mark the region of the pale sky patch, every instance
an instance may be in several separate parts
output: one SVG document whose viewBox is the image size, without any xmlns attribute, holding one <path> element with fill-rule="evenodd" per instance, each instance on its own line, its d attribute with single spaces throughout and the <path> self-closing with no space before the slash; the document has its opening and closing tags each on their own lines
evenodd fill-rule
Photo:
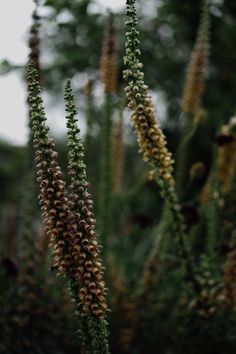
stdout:
<svg viewBox="0 0 236 354">
<path fill-rule="evenodd" d="M 27 43 L 28 33 L 28 29 L 31 23 L 31 15 L 34 7 L 33 0 L 6 0 L 0 2 L 0 61 L 6 59 L 15 64 L 21 65 L 27 62 L 28 50 Z M 27 116 L 26 95 L 25 84 L 22 75 L 16 71 L 4 76 L 0 76 L 0 137 L 16 145 L 20 145 L 26 143 L 28 134 L 27 121 Z M 49 123 L 53 133 L 62 134 L 65 129 L 62 113 L 63 108 L 58 106 L 58 110 L 55 108 L 49 111 L 50 117 Z M 98 0 L 98 2 L 104 10 L 108 7 L 114 11 L 118 10 L 125 5 L 125 0 Z"/>
</svg>

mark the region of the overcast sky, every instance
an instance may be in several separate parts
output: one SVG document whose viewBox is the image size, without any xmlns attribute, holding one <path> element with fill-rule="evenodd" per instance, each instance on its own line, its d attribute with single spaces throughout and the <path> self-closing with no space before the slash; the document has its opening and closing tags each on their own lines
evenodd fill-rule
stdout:
<svg viewBox="0 0 236 354">
<path fill-rule="evenodd" d="M 26 44 L 28 36 L 27 32 L 31 19 L 31 14 L 34 6 L 32 0 L 6 0 L 0 2 L 0 60 L 5 59 L 16 64 L 23 64 L 27 61 L 28 49 Z M 27 114 L 25 102 L 26 98 L 25 85 L 20 74 L 15 72 L 0 77 L 0 137 L 16 145 L 25 143 L 27 138 Z M 114 11 L 124 5 L 125 0 L 97 0 L 105 8 L 109 7 Z M 55 131 L 60 133 L 65 122 L 60 121 Z"/>
</svg>

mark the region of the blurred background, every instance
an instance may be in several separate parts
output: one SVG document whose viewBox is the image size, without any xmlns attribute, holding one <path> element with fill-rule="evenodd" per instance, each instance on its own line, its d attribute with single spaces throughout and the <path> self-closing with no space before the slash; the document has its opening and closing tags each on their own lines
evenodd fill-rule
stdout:
<svg viewBox="0 0 236 354">
<path fill-rule="evenodd" d="M 114 95 L 112 122 L 114 128 L 111 133 L 112 185 L 110 210 L 111 224 L 109 243 L 108 282 L 111 293 L 109 300 L 114 311 L 110 317 L 112 353 L 139 353 L 182 354 L 186 351 L 193 354 L 235 353 L 236 327 L 235 314 L 218 312 L 216 318 L 211 318 L 207 321 L 197 318 L 196 313 L 185 315 L 185 309 L 191 312 L 196 304 L 180 292 L 187 289 L 181 276 L 182 270 L 176 250 L 170 241 L 171 250 L 164 258 L 163 267 L 157 262 L 153 268 L 160 278 L 151 288 L 150 293 L 146 294 L 144 303 L 133 305 L 129 297 L 139 280 L 155 240 L 156 232 L 160 224 L 163 208 L 163 203 L 150 168 L 144 164 L 138 150 L 136 139 L 129 121 L 129 112 L 125 107 L 124 89 L 125 85 L 122 76 L 125 47 L 125 0 L 41 0 L 38 12 L 40 25 L 38 42 L 41 73 L 40 81 L 51 135 L 55 138 L 60 162 L 65 172 L 67 163 L 67 147 L 63 92 L 66 79 L 71 79 L 79 114 L 79 124 L 84 145 L 88 176 L 95 202 L 95 213 L 99 221 L 101 166 L 103 158 L 102 141 L 102 121 L 104 113 L 104 86 L 101 80 L 101 59 L 108 20 L 113 12 L 115 45 L 117 57 L 117 89 Z M 16 285 L 22 270 L 26 272 L 20 255 L 23 213 L 27 185 L 25 174 L 29 153 L 27 145 L 29 134 L 29 125 L 25 68 L 32 50 L 29 46 L 35 3 L 31 0 L 0 2 L 0 214 L 0 252 L 1 262 L 0 275 L 5 295 L 0 296 L 0 303 L 4 308 L 1 325 L 3 342 L 5 337 L 10 343 L 19 324 L 22 309 L 18 308 L 19 300 L 16 295 L 21 286 L 23 295 L 27 286 Z M 203 122 L 189 146 L 191 156 L 188 165 L 188 175 L 191 166 L 200 161 L 199 175 L 193 185 L 187 185 L 181 206 L 193 245 L 194 255 L 198 262 L 204 252 L 207 235 L 208 210 L 216 220 L 221 220 L 214 207 L 202 209 L 200 195 L 208 181 L 218 155 L 217 134 L 235 113 L 236 73 L 236 54 L 235 48 L 236 28 L 236 3 L 231 0 L 209 0 L 210 24 L 210 55 L 202 101 L 204 112 Z M 200 20 L 202 0 L 138 0 L 137 6 L 142 54 L 146 82 L 150 88 L 161 125 L 167 137 L 168 147 L 176 159 L 183 125 L 182 101 L 186 75 Z M 35 186 L 33 226 L 36 243 L 31 247 L 39 253 L 44 267 L 40 275 L 47 285 L 30 289 L 31 298 L 41 298 L 41 302 L 36 304 L 40 326 L 29 330 L 35 321 L 35 312 L 27 307 L 27 318 L 18 331 L 17 349 L 0 347 L 0 354 L 19 353 L 23 350 L 28 353 L 75 353 L 78 344 L 74 334 L 76 326 L 70 316 L 71 308 L 68 304 L 68 294 L 61 295 L 64 284 L 59 282 L 51 269 L 53 261 L 40 241 L 43 233 L 41 218 L 36 198 L 38 191 Z M 230 205 L 224 226 L 227 230 L 220 240 L 217 250 L 220 255 L 216 262 L 221 270 L 230 249 L 231 235 L 235 227 L 231 223 L 236 198 L 224 203 L 217 193 L 217 205 Z M 53 337 L 47 336 L 50 326 L 54 326 Z M 212 277 L 216 284 L 220 278 L 218 273 Z M 140 311 L 142 320 L 136 318 L 134 314 Z M 45 317 L 45 313 L 50 313 L 49 319 Z M 223 331 L 228 333 L 221 337 Z"/>
</svg>

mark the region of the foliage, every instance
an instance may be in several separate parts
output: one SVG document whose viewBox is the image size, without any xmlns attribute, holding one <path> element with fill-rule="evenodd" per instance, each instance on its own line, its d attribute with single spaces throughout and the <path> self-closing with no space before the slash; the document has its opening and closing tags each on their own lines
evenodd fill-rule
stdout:
<svg viewBox="0 0 236 354">
<path fill-rule="evenodd" d="M 1 165 L 0 176 L 2 187 L 1 209 L 3 217 L 1 230 L 0 305 L 0 353 L 108 353 L 155 354 L 235 353 L 236 337 L 236 240 L 235 236 L 236 116 L 230 118 L 235 109 L 234 95 L 236 82 L 232 74 L 236 61 L 232 46 L 235 30 L 232 23 L 236 16 L 235 5 L 229 1 L 218 3 L 212 1 L 176 2 L 169 0 L 151 4 L 151 13 L 145 1 L 127 0 L 126 14 L 106 15 L 91 11 L 93 1 L 47 0 L 44 4 L 52 10 L 44 19 L 45 30 L 53 24 L 40 49 L 39 20 L 36 7 L 33 16 L 29 58 L 35 60 L 28 65 L 29 119 L 30 134 L 27 147 L 17 148 L 1 143 Z M 64 95 L 67 139 L 55 142 L 50 138 L 39 82 L 42 77 L 45 87 L 58 96 L 60 83 L 70 76 L 73 81 L 88 79 L 79 109 L 79 126 L 83 116 L 82 111 L 85 103 L 86 134 L 80 137 L 76 109 L 70 81 L 66 82 Z M 167 114 L 164 124 L 159 120 L 155 97 L 162 93 Z M 42 67 L 39 54 L 47 48 L 49 41 L 51 45 L 52 64 Z M 44 232 L 36 201 L 35 194 L 39 194 L 45 225 Z M 128 125 L 130 111 L 134 134 Z M 35 169 L 38 187 L 34 185 L 33 173 Z M 97 214 L 99 234 L 95 228 Z M 121 71 L 127 84 L 125 90 Z M 146 164 L 141 161 L 138 151 L 142 156 Z M 75 85 L 82 88 L 83 82 Z"/>
</svg>

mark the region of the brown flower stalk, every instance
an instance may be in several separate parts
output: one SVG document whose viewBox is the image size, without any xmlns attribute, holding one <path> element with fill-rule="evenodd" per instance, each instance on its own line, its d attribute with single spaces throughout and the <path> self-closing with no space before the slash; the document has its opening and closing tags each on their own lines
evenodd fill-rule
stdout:
<svg viewBox="0 0 236 354">
<path fill-rule="evenodd" d="M 69 202 L 65 189 L 65 184 L 63 175 L 56 159 L 57 155 L 54 149 L 54 143 L 48 136 L 48 129 L 45 123 L 46 119 L 41 100 L 36 71 L 32 65 L 29 66 L 29 81 L 31 112 L 32 126 L 34 133 L 34 145 L 36 158 L 37 180 L 40 187 L 40 199 L 45 216 L 45 220 L 47 224 L 47 233 L 50 237 L 50 245 L 53 247 L 55 256 L 55 265 L 58 269 L 60 273 L 65 274 L 73 281 L 81 285 L 77 295 L 82 305 L 82 313 L 87 315 L 90 311 L 102 319 L 106 305 L 103 299 L 104 291 L 104 284 L 102 279 L 101 264 L 96 257 L 97 255 L 97 243 L 95 239 L 94 224 L 93 215 L 91 211 L 92 205 L 91 197 L 86 188 L 85 182 L 80 183 L 78 180 L 73 180 L 70 189 L 77 188 L 80 194 L 71 193 Z M 71 161 L 70 166 L 70 174 L 75 173 L 73 169 L 77 167 L 77 163 Z M 93 299 L 98 299 L 103 306 L 102 311 L 97 302 Z M 78 167 L 80 173 L 83 168 L 81 163 Z M 79 205 L 75 213 L 75 205 Z M 94 284 L 94 279 L 98 282 Z M 85 176 L 83 172 L 81 176 Z"/>
<path fill-rule="evenodd" d="M 119 114 L 119 118 L 118 123 L 114 124 L 112 138 L 112 171 L 113 189 L 116 193 L 120 192 L 122 187 L 122 179 L 124 160 L 124 143 L 123 139 L 124 131 L 124 121 L 122 108 L 121 107 Z"/>
<path fill-rule="evenodd" d="M 157 181 L 160 187 L 160 192 L 165 201 L 173 219 L 172 224 L 172 230 L 179 243 L 183 258 L 186 262 L 186 270 L 196 291 L 199 291 L 199 285 L 194 273 L 194 269 L 189 248 L 186 241 L 185 226 L 182 214 L 180 212 L 180 208 L 175 188 L 175 184 L 173 176 L 173 162 L 172 155 L 168 150 L 166 146 L 166 139 L 157 119 L 151 96 L 148 91 L 148 87 L 144 82 L 144 73 L 141 71 L 143 66 L 139 58 L 141 53 L 139 47 L 139 32 L 137 28 L 137 18 L 135 6 L 135 0 L 127 0 L 127 8 L 126 13 L 128 18 L 126 22 L 128 30 L 126 33 L 126 55 L 124 58 L 124 62 L 127 68 L 124 72 L 124 78 L 128 81 L 128 85 L 125 91 L 129 102 L 128 107 L 133 111 L 131 117 L 136 133 L 140 151 L 142 153 L 144 161 L 147 161 L 156 169 Z"/>
<path fill-rule="evenodd" d="M 103 275 L 102 266 L 99 254 L 99 249 L 95 231 L 95 220 L 93 212 L 93 203 L 91 194 L 88 191 L 88 186 L 86 172 L 84 162 L 84 151 L 79 134 L 79 129 L 77 125 L 76 110 L 70 82 L 68 81 L 65 91 L 65 97 L 66 103 L 69 155 L 69 164 L 68 169 L 71 180 L 69 187 L 69 192 L 70 208 L 75 216 L 75 222 L 77 226 L 78 241 L 74 243 L 75 254 L 78 247 L 80 249 L 79 262 L 79 268 L 76 269 L 76 277 L 80 285 L 79 296 L 80 300 L 83 305 L 83 312 L 86 316 L 91 312 L 102 319 L 107 308 L 105 296 L 106 290 Z"/>
<path fill-rule="evenodd" d="M 86 133 L 84 143 L 86 155 L 87 165 L 88 167 L 92 157 L 91 145 L 92 141 L 93 126 L 94 120 L 94 97 L 93 93 L 95 80 L 89 79 L 86 84 L 84 88 L 84 93 L 86 97 Z"/>
<path fill-rule="evenodd" d="M 225 139 L 229 139 L 225 142 L 225 144 L 220 145 L 218 151 L 217 163 L 218 169 L 218 177 L 221 187 L 220 185 L 221 190 L 224 194 L 228 193 L 230 190 L 232 180 L 234 176 L 236 165 L 236 136 L 230 132 L 230 126 L 228 125 L 223 127 L 220 134 L 225 136 Z"/>
<path fill-rule="evenodd" d="M 101 236 L 101 240 L 103 247 L 102 251 L 105 257 L 106 252 L 106 248 L 111 232 L 111 221 L 112 215 L 111 211 L 112 193 L 112 186 L 111 145 L 112 121 L 114 102 L 114 98 L 117 88 L 117 74 L 118 70 L 117 51 L 115 30 L 113 20 L 113 15 L 110 15 L 106 32 L 104 37 L 104 41 L 101 60 L 101 79 L 104 85 L 105 94 L 103 115 L 102 115 L 100 135 L 101 136 L 100 163 L 100 184 L 99 207 L 99 232 Z"/>
<path fill-rule="evenodd" d="M 65 275 L 70 284 L 71 294 L 74 300 L 78 317 L 79 335 L 85 352 L 107 354 L 109 351 L 107 341 L 107 323 L 104 316 L 108 310 L 105 297 L 106 290 L 103 275 L 102 265 L 99 256 L 99 250 L 94 229 L 95 222 L 92 209 L 93 202 L 90 194 L 87 189 L 86 173 L 83 158 L 83 148 L 78 134 L 79 130 L 76 124 L 76 109 L 73 103 L 73 97 L 69 81 L 66 87 L 65 94 L 67 118 L 69 155 L 69 164 L 68 168 L 70 179 L 69 194 L 65 188 L 63 174 L 57 161 L 54 141 L 48 137 L 48 129 L 39 86 L 37 72 L 33 63 L 29 63 L 28 70 L 30 113 L 33 130 L 37 181 L 40 188 L 40 199 L 45 217 L 46 229 L 55 257 L 55 266 L 61 274 Z"/>
<path fill-rule="evenodd" d="M 196 114 L 201 106 L 201 102 L 204 89 L 204 83 L 206 71 L 208 63 L 209 55 L 209 17 L 207 0 L 204 0 L 203 6 L 199 29 L 196 41 L 193 50 L 188 68 L 183 98 L 183 112 L 187 113 Z"/>
<path fill-rule="evenodd" d="M 227 125 L 224 125 L 216 136 L 216 140 L 218 147 L 215 165 L 213 172 L 209 177 L 205 186 L 202 191 L 201 200 L 203 203 L 207 203 L 212 198 L 218 199 L 223 196 L 228 194 L 231 190 L 233 179 L 235 175 L 236 169 L 236 146 L 235 121 L 235 117 L 232 117 L 229 121 Z M 214 179 L 217 183 L 215 187 L 212 186 L 212 182 Z"/>
<path fill-rule="evenodd" d="M 116 93 L 117 87 L 118 65 L 117 45 L 116 40 L 116 35 L 115 31 L 113 15 L 111 13 L 109 20 L 106 31 L 104 37 L 101 61 L 100 62 L 100 68 L 101 80 L 105 87 L 105 91 L 112 94 Z"/>
<path fill-rule="evenodd" d="M 155 165 L 158 169 L 158 174 L 161 180 L 168 185 L 172 189 L 174 182 L 172 175 L 173 169 L 173 161 L 171 153 L 168 150 L 166 146 L 166 139 L 159 125 L 152 101 L 151 95 L 149 94 L 148 87 L 144 82 L 144 75 L 142 71 L 143 66 L 139 59 L 140 54 L 139 45 L 139 33 L 137 30 L 137 23 L 136 14 L 134 6 L 134 1 L 127 1 L 127 14 L 130 19 L 126 22 L 129 30 L 126 34 L 126 56 L 124 59 L 125 65 L 129 68 L 124 71 L 124 78 L 128 81 L 128 85 L 125 90 L 129 102 L 128 107 L 133 111 L 131 117 L 137 136 L 140 151 L 143 155 L 144 161 L 149 161 Z"/>
</svg>

